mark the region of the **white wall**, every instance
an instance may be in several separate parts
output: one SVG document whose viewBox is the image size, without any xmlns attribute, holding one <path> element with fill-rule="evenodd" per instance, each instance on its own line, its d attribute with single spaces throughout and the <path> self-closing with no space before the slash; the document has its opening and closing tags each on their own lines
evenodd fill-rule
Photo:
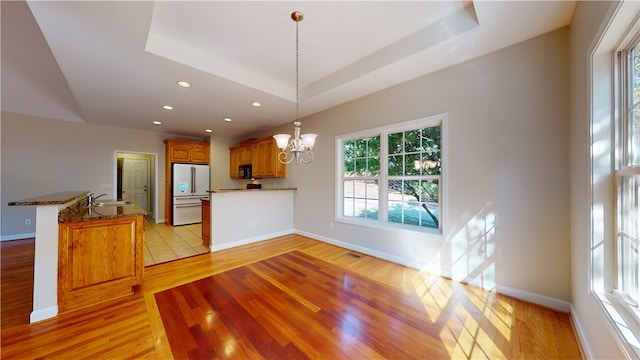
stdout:
<svg viewBox="0 0 640 360">
<path fill-rule="evenodd" d="M 531 40 L 359 99 L 303 119 L 302 132 L 319 133 L 313 164 L 288 167 L 287 185 L 297 187 L 295 228 L 301 233 L 392 260 L 521 297 L 568 311 L 571 292 L 569 225 L 569 182 L 568 133 L 569 103 L 568 29 L 564 28 Z M 334 141 L 338 135 L 410 120 L 441 113 L 448 113 L 447 155 L 449 167 L 446 192 L 444 238 L 414 233 L 382 230 L 335 222 L 335 160 Z M 292 132 L 292 124 L 287 124 L 270 132 Z"/>
</svg>

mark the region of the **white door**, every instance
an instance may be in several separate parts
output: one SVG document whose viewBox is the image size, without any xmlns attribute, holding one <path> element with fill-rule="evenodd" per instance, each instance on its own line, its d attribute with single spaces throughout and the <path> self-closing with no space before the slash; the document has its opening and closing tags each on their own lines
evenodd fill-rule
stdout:
<svg viewBox="0 0 640 360">
<path fill-rule="evenodd" d="M 123 160 L 122 189 L 122 198 L 126 200 L 134 200 L 140 207 L 149 212 L 148 206 L 149 202 L 149 159 L 123 158 Z"/>
</svg>

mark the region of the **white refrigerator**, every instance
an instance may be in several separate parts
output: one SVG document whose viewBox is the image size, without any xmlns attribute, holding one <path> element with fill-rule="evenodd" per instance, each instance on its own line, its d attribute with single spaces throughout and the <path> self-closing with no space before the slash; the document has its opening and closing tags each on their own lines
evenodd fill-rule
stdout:
<svg viewBox="0 0 640 360">
<path fill-rule="evenodd" d="M 210 180 L 210 171 L 208 165 L 179 164 L 175 163 L 172 170 L 173 195 L 172 200 L 173 213 L 172 220 L 172 225 L 180 225 L 197 223 L 201 223 L 202 209 L 202 205 L 201 200 L 209 198 Z"/>
</svg>

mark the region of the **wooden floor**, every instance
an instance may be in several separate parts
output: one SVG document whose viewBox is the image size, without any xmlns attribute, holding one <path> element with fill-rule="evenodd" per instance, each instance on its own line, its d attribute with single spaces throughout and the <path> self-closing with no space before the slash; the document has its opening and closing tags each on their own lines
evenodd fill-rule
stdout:
<svg viewBox="0 0 640 360">
<path fill-rule="evenodd" d="M 568 315 L 471 286 L 467 286 L 368 256 L 353 252 L 297 235 L 288 235 L 276 239 L 144 268 L 145 280 L 133 296 L 104 305 L 59 315 L 54 319 L 28 325 L 32 276 L 33 240 L 2 242 L 1 346 L 0 359 L 87 359 L 278 358 L 368 358 L 455 358 L 506 358 L 569 359 L 582 357 Z"/>
</svg>

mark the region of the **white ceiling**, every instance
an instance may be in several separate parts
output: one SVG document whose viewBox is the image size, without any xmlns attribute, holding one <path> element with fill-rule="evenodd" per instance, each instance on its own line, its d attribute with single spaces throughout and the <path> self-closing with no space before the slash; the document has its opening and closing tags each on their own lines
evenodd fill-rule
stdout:
<svg viewBox="0 0 640 360">
<path fill-rule="evenodd" d="M 575 1 L 354 1 L 194 1 L 140 1 L 67 1 L 1 1 L 2 25 L 1 110 L 73 121 L 165 132 L 178 135 L 206 137 L 205 129 L 213 129 L 213 135 L 238 138 L 294 120 L 296 115 L 295 22 L 289 17 L 293 10 L 303 11 L 304 19 L 299 25 L 299 112 L 302 117 L 569 25 L 575 5 Z M 177 80 L 186 80 L 194 85 L 188 89 L 177 87 Z M 254 100 L 263 103 L 259 109 L 249 106 Z M 161 108 L 166 104 L 174 106 L 172 112 Z M 223 122 L 224 117 L 232 117 L 233 123 Z M 161 121 L 163 125 L 152 125 L 153 120 Z"/>
</svg>

